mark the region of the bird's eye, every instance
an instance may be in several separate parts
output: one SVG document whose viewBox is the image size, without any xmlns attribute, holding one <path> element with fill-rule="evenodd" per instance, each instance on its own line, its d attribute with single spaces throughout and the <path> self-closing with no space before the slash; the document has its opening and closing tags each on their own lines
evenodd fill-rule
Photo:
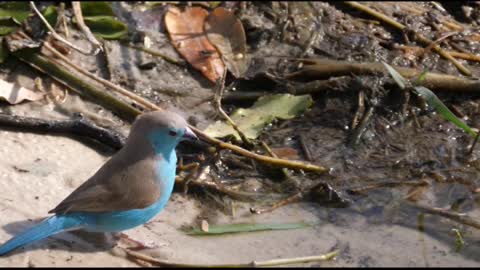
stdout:
<svg viewBox="0 0 480 270">
<path fill-rule="evenodd" d="M 177 132 L 173 131 L 169 131 L 169 135 L 172 136 L 176 136 L 177 134 Z"/>
</svg>

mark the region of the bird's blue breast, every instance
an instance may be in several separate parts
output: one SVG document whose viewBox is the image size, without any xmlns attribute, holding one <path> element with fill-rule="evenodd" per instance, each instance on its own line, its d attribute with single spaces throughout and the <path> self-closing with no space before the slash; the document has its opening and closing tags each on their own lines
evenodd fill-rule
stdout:
<svg viewBox="0 0 480 270">
<path fill-rule="evenodd" d="M 83 220 L 84 228 L 89 231 L 106 232 L 110 232 L 126 230 L 146 223 L 164 208 L 170 197 L 173 190 L 175 180 L 177 156 L 174 149 L 165 149 L 165 144 L 161 144 L 162 137 L 150 137 L 155 143 L 152 144 L 156 155 L 155 169 L 157 177 L 156 180 L 160 187 L 160 197 L 156 202 L 148 207 L 141 209 L 137 209 L 122 211 L 116 211 L 105 213 L 90 213 L 80 212 L 67 215 Z"/>
</svg>

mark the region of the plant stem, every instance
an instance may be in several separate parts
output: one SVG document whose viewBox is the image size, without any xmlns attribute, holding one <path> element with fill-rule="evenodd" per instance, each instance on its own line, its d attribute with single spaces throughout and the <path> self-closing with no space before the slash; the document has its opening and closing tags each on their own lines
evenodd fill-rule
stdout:
<svg viewBox="0 0 480 270">
<path fill-rule="evenodd" d="M 349 76 L 353 74 L 358 75 L 373 75 L 387 72 L 382 63 L 375 62 L 367 63 L 355 63 L 344 61 L 340 61 L 324 59 L 294 59 L 305 64 L 300 71 L 294 72 L 285 76 L 286 79 L 297 80 L 316 80 L 338 76 Z M 477 80 L 471 80 L 452 75 L 428 72 L 423 81 L 419 82 L 420 85 L 433 90 L 444 91 L 455 91 L 476 92 L 480 91 L 480 82 Z M 423 72 L 417 69 L 392 66 L 404 77 L 408 79 L 416 78 Z"/>
<path fill-rule="evenodd" d="M 302 257 L 295 258 L 279 259 L 264 261 L 254 261 L 250 263 L 236 264 L 220 264 L 216 265 L 208 264 L 194 264 L 174 263 L 162 260 L 157 259 L 147 255 L 124 248 L 122 248 L 128 255 L 134 258 L 143 260 L 154 264 L 158 266 L 170 267 L 193 268 L 235 268 L 258 267 L 263 267 L 285 265 L 289 264 L 302 263 L 306 263 L 320 261 L 331 260 L 339 253 L 339 249 L 322 255 Z"/>
</svg>

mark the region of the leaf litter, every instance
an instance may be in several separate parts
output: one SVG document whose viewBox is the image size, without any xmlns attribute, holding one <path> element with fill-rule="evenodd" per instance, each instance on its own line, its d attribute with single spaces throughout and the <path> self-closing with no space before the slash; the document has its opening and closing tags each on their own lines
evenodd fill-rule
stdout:
<svg viewBox="0 0 480 270">
<path fill-rule="evenodd" d="M 7 82 L 3 80 L 0 80 L 0 99 L 6 100 L 9 104 L 17 104 L 25 100 L 31 101 L 35 101 L 39 100 L 43 98 L 45 94 L 39 92 L 35 92 L 31 90 L 13 83 Z"/>
</svg>

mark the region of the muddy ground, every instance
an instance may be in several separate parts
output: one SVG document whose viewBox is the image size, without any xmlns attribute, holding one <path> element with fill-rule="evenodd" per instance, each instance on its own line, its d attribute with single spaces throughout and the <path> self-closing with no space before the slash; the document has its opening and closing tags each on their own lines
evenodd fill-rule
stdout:
<svg viewBox="0 0 480 270">
<path fill-rule="evenodd" d="M 318 192 L 303 200 L 260 215 L 251 214 L 249 208 L 269 205 L 273 200 L 240 201 L 207 189 L 193 188 L 185 194 L 182 187 L 178 187 L 167 207 L 149 223 L 126 232 L 136 239 L 155 243 L 159 247 L 143 251 L 150 256 L 181 263 L 235 263 L 316 255 L 339 249 L 339 254 L 334 261 L 305 264 L 303 266 L 479 266 L 480 233 L 476 228 L 419 210 L 413 205 L 421 205 L 465 213 L 476 221 L 480 220 L 479 201 L 479 147 L 468 154 L 473 138 L 428 108 L 420 107 L 417 99 L 411 98 L 404 113 L 405 97 L 386 75 L 352 76 L 354 82 L 315 94 L 312 109 L 290 121 L 277 121 L 267 127 L 259 138 L 273 148 L 294 148 L 299 159 L 329 168 L 329 174 L 320 174 L 289 171 L 291 181 L 284 179 L 282 172 L 223 151 L 218 158 L 211 158 L 202 164 L 211 168 L 207 180 L 214 176 L 231 189 L 259 193 L 270 199 L 274 194 L 283 197 L 319 182 L 328 184 L 332 192 Z M 245 78 L 237 81 L 236 92 L 262 91 L 279 92 L 308 83 L 283 80 L 283 76 L 299 67 L 278 57 L 314 57 L 361 62 L 383 61 L 395 65 L 462 76 L 452 64 L 431 51 L 418 56 L 396 48 L 392 44 L 419 46 L 405 35 L 344 4 L 317 2 L 281 3 L 275 2 L 238 4 L 228 2 L 223 4 L 236 12 L 246 30 L 249 50 L 253 60 Z M 0 150 L 0 243 L 32 225 L 98 169 L 116 151 L 72 136 L 33 133 L 1 128 L 0 135 L 3 144 Z M 130 90 L 167 109 L 178 111 L 201 130 L 218 119 L 211 101 L 213 95 L 212 84 L 191 68 L 178 66 L 113 41 L 105 41 L 106 52 L 93 57 L 74 52 L 68 57 L 80 66 Z M 0 266 L 136 266 L 117 248 L 112 248 L 103 236 L 78 233 L 62 233 L 0 258 Z M 440 22 L 455 21 L 473 30 L 478 29 L 480 7 L 476 4 L 443 3 L 445 11 L 430 2 L 364 2 L 435 41 L 444 33 L 437 29 Z M 90 100 L 70 92 L 64 103 L 58 104 L 45 100 L 12 106 L 1 104 L 3 113 L 49 119 L 71 118 L 79 112 L 100 126 L 128 134 L 129 124 Z M 166 6 L 148 10 L 141 4 L 115 2 L 113 6 L 117 16 L 129 25 L 131 38 L 141 43 L 147 36 L 152 42 L 151 48 L 177 59 L 181 58 L 170 44 L 163 21 Z M 214 224 L 249 222 L 308 222 L 316 225 L 305 229 L 249 233 L 208 237 L 192 237 L 178 230 L 185 226 L 197 226 L 202 219 Z M 470 126 L 478 128 L 478 94 L 441 92 L 437 95 Z M 51 78 L 14 59 L 9 59 L 1 68 L 1 78 L 34 89 L 33 78 L 42 77 L 47 88 L 51 90 Z M 372 116 L 361 136 L 357 138 L 351 124 L 357 109 L 359 91 L 364 91 L 367 110 L 374 107 Z M 450 50 L 452 43 L 475 55 L 480 53 L 479 42 L 466 41 L 461 31 L 441 47 Z M 228 113 L 238 106 L 249 107 L 254 99 L 239 101 L 224 101 L 224 108 Z M 479 63 L 461 60 L 477 79 L 480 75 Z M 72 40 L 82 46 L 88 46 L 81 34 L 72 29 Z M 181 145 L 178 153 L 191 160 L 192 149 Z M 455 230 L 461 232 L 465 245 L 457 247 Z M 56 85 L 61 94 L 65 87 Z M 378 187 L 360 191 L 372 185 Z"/>
</svg>

